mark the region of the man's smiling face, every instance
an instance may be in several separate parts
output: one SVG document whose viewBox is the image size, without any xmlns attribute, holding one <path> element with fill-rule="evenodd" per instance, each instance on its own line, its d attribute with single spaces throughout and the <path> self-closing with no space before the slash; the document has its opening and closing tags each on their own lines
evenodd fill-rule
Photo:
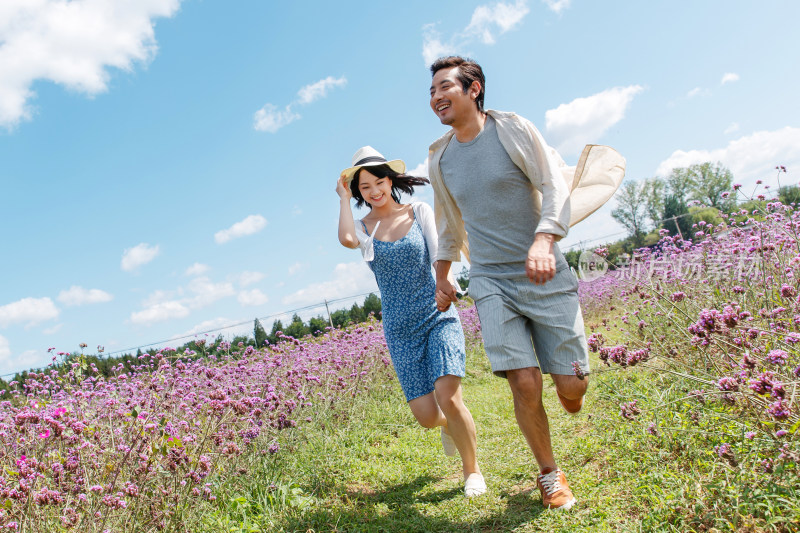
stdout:
<svg viewBox="0 0 800 533">
<path fill-rule="evenodd" d="M 438 70 L 434 76 L 430 90 L 431 97 L 430 102 L 431 108 L 443 124 L 453 126 L 467 115 L 476 111 L 477 107 L 474 99 L 478 91 L 474 87 L 479 86 L 478 82 L 473 82 L 473 86 L 464 93 L 461 82 L 457 79 L 458 67 L 452 67 Z"/>
</svg>

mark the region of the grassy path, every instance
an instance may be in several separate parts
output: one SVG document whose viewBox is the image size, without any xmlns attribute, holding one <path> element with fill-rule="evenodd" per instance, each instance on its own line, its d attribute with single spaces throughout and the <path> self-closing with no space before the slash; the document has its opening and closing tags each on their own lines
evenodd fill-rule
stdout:
<svg viewBox="0 0 800 533">
<path fill-rule="evenodd" d="M 395 384 L 382 398 L 373 398 L 356 419 L 329 425 L 325 431 L 298 445 L 281 469 L 310 497 L 302 505 L 284 508 L 273 522 L 276 529 L 286 531 L 442 532 L 493 531 L 639 531 L 639 519 L 648 507 L 646 486 L 669 472 L 659 470 L 657 457 L 644 460 L 643 437 L 624 424 L 615 409 L 597 399 L 609 389 L 608 374 L 592 380 L 584 410 L 577 416 L 568 416 L 558 404 L 552 382 L 546 380 L 545 398 L 557 460 L 567 474 L 579 504 L 568 513 L 544 510 L 533 476 L 534 460 L 515 423 L 510 393 L 505 381 L 491 375 L 483 352 L 469 354 L 469 373 L 464 382 L 466 401 L 477 423 L 479 460 L 490 490 L 486 495 L 468 501 L 463 495 L 459 460 L 442 455 L 438 432 L 417 427 Z"/>
</svg>

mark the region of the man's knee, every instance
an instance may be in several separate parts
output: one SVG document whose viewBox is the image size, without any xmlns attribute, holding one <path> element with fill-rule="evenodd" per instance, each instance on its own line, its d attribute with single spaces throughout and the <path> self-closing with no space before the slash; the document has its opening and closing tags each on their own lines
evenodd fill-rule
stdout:
<svg viewBox="0 0 800 533">
<path fill-rule="evenodd" d="M 540 370 L 535 367 L 520 369 L 510 370 L 505 373 L 514 398 L 515 402 L 531 405 L 541 403 L 542 399 L 542 379 Z"/>
<path fill-rule="evenodd" d="M 561 395 L 569 399 L 577 399 L 585 395 L 588 385 L 588 376 L 581 379 L 574 375 L 562 375 L 552 374 L 552 377 L 557 390 Z"/>
</svg>

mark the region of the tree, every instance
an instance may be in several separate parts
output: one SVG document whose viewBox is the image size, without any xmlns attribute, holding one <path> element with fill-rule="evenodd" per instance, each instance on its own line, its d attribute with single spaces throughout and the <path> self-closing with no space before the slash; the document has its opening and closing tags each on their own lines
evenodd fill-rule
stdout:
<svg viewBox="0 0 800 533">
<path fill-rule="evenodd" d="M 382 308 L 381 301 L 379 297 L 373 293 L 371 293 L 364 299 L 363 310 L 368 317 L 370 313 L 373 313 L 376 318 L 379 319 L 381 318 L 381 312 Z"/>
<path fill-rule="evenodd" d="M 366 315 L 363 308 L 356 303 L 354 303 L 350 310 L 350 320 L 355 323 L 365 322 L 366 318 Z"/>
<path fill-rule="evenodd" d="M 340 328 L 348 324 L 350 320 L 350 316 L 348 311 L 343 309 L 334 311 L 331 315 L 331 320 L 335 328 Z"/>
<path fill-rule="evenodd" d="M 671 235 L 679 234 L 684 239 L 691 240 L 691 228 L 692 222 L 691 217 L 688 216 L 689 210 L 685 202 L 681 201 L 676 195 L 668 195 L 664 200 L 663 220 L 661 227 L 669 231 Z"/>
<path fill-rule="evenodd" d="M 664 205 L 664 199 L 666 188 L 666 184 L 664 180 L 658 177 L 654 177 L 645 181 L 643 185 L 643 192 L 646 198 L 646 208 L 647 214 L 651 221 L 654 228 L 658 228 L 663 217 Z"/>
<path fill-rule="evenodd" d="M 647 196 L 645 190 L 645 183 L 640 181 L 629 181 L 624 182 L 616 196 L 617 206 L 611 214 L 614 219 L 627 229 L 630 235 L 634 239 L 635 246 L 640 247 L 643 241 L 647 208 Z"/>
<path fill-rule="evenodd" d="M 713 207 L 722 211 L 726 211 L 733 207 L 731 199 L 723 198 L 723 193 L 731 191 L 733 182 L 733 176 L 729 169 L 723 166 L 718 162 L 714 164 L 710 162 L 692 165 L 688 169 L 691 182 L 690 192 L 691 198 L 709 207 Z"/>
<path fill-rule="evenodd" d="M 310 331 L 298 314 L 295 313 L 292 318 L 292 322 L 286 327 L 285 334 L 292 337 L 298 339 L 310 334 Z"/>
<path fill-rule="evenodd" d="M 328 321 L 321 316 L 317 316 L 309 320 L 309 329 L 312 334 L 316 336 L 323 334 L 329 325 Z"/>
<path fill-rule="evenodd" d="M 248 336 L 244 335 L 236 335 L 231 342 L 231 346 L 238 348 L 240 341 L 244 345 L 252 345 L 254 342 L 254 340 Z M 269 339 L 269 337 L 266 338 Z"/>
<path fill-rule="evenodd" d="M 678 203 L 679 204 L 686 204 L 690 198 L 689 198 L 692 187 L 692 179 L 688 168 L 673 168 L 670 174 L 666 179 L 666 187 L 669 195 L 674 196 Z"/>
<path fill-rule="evenodd" d="M 708 225 L 715 226 L 721 223 L 723 220 L 718 209 L 710 207 L 703 207 L 695 206 L 690 208 L 692 223 L 696 224 L 703 220 Z"/>
<path fill-rule="evenodd" d="M 255 343 L 256 347 L 263 347 L 265 342 L 268 336 L 266 332 L 258 318 L 256 318 L 254 322 L 254 335 Z"/>
<path fill-rule="evenodd" d="M 466 290 L 469 285 L 469 270 L 466 266 L 462 266 L 461 272 L 456 279 L 462 290 Z"/>
<path fill-rule="evenodd" d="M 800 189 L 796 186 L 784 186 L 779 189 L 779 198 L 782 203 L 786 205 L 797 204 L 795 205 L 800 205 Z"/>
<path fill-rule="evenodd" d="M 284 327 L 281 320 L 275 320 L 272 325 L 271 332 L 268 336 L 268 341 L 272 344 L 277 344 L 280 340 L 277 335 L 278 331 L 279 332 L 283 333 Z"/>
<path fill-rule="evenodd" d="M 569 266 L 576 271 L 579 269 L 579 260 L 582 253 L 581 249 L 572 249 L 562 252 Z"/>
</svg>

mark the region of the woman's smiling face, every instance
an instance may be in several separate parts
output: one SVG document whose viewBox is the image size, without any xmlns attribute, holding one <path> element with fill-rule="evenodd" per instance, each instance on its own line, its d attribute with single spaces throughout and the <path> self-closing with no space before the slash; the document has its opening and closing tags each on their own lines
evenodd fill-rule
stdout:
<svg viewBox="0 0 800 533">
<path fill-rule="evenodd" d="M 358 189 L 365 201 L 373 208 L 382 206 L 389 202 L 394 202 L 392 195 L 392 183 L 391 179 L 384 177 L 378 177 L 370 173 L 366 168 L 362 168 L 359 174 L 359 180 Z"/>
</svg>

